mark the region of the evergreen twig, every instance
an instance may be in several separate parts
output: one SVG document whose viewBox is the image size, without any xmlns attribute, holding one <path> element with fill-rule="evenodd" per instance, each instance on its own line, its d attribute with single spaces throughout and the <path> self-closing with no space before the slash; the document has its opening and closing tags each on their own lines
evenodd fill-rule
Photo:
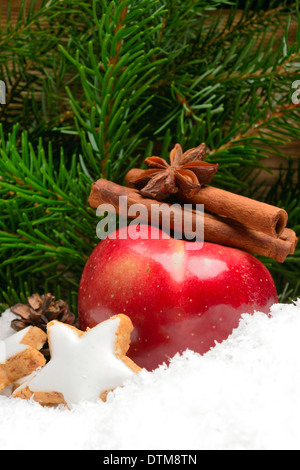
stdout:
<svg viewBox="0 0 300 470">
<path fill-rule="evenodd" d="M 277 156 L 279 163 L 290 158 L 281 149 L 285 144 L 299 138 L 299 106 L 292 103 L 292 82 L 299 79 L 300 45 L 299 1 L 265 1 L 157 0 L 80 0 L 75 3 L 70 0 L 42 0 L 38 9 L 35 0 L 23 0 L 15 25 L 8 10 L 7 23 L 0 31 L 0 79 L 7 83 L 7 104 L 0 107 L 0 265 L 0 304 L 10 304 L 25 300 L 32 292 L 51 290 L 58 298 L 62 295 L 71 302 L 75 312 L 78 286 L 83 266 L 98 240 L 96 236 L 97 219 L 87 203 L 91 183 L 101 176 L 120 182 L 131 167 L 141 165 L 145 157 L 154 154 L 167 157 L 172 146 L 178 141 L 186 149 L 205 141 L 209 150 L 208 160 L 221 163 L 215 181 L 217 185 L 256 197 L 257 178 L 263 169 L 268 170 L 268 157 Z M 292 164 L 281 174 L 277 184 L 263 194 L 264 200 L 285 208 L 290 214 L 289 226 L 300 233 L 299 195 L 300 179 Z M 272 272 L 283 301 L 299 296 L 299 270 L 300 248 L 283 265 L 267 260 L 262 260 Z M 294 38 L 290 34 L 291 27 L 296 31 Z"/>
</svg>

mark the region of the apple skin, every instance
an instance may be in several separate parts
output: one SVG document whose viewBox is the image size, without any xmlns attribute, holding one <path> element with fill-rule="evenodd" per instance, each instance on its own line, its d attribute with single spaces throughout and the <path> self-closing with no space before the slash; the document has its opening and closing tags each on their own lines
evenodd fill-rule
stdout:
<svg viewBox="0 0 300 470">
<path fill-rule="evenodd" d="M 141 367 L 151 371 L 177 354 L 189 349 L 202 354 L 227 338 L 238 325 L 243 313 L 253 314 L 256 310 L 268 314 L 272 305 L 278 302 L 276 288 L 270 273 L 262 263 L 247 252 L 210 243 L 204 243 L 202 249 L 194 250 L 189 249 L 188 244 L 195 243 L 171 238 L 162 239 L 162 232 L 157 228 L 156 239 L 150 238 L 150 226 L 140 225 L 140 239 L 125 238 L 128 234 L 127 227 L 115 232 L 116 239 L 107 239 L 100 242 L 87 262 L 80 282 L 78 311 L 81 329 L 91 328 L 113 315 L 122 313 L 130 317 L 134 326 L 128 356 Z"/>
</svg>

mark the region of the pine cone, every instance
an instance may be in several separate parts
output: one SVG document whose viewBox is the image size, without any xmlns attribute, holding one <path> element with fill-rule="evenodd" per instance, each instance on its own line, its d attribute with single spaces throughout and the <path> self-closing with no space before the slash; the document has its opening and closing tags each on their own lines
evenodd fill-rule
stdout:
<svg viewBox="0 0 300 470">
<path fill-rule="evenodd" d="M 35 326 L 41 329 L 45 332 L 47 332 L 47 324 L 52 321 L 55 320 L 78 327 L 77 320 L 75 316 L 70 310 L 66 302 L 62 300 L 56 300 L 52 294 L 48 293 L 41 296 L 34 294 L 28 298 L 28 304 L 17 304 L 11 308 L 11 312 L 21 318 L 14 319 L 11 323 L 11 327 L 16 331 L 20 331 L 29 326 Z M 47 343 L 41 352 L 42 352 L 47 359 L 49 355 L 49 347 Z"/>
</svg>

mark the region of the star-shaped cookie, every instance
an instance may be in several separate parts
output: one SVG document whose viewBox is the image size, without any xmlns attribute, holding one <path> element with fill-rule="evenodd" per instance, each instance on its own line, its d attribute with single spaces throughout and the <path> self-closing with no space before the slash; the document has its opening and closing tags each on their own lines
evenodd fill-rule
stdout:
<svg viewBox="0 0 300 470">
<path fill-rule="evenodd" d="M 130 337 L 133 327 L 131 320 L 127 316 L 119 314 L 84 332 L 76 328 L 54 320 L 48 324 L 48 340 L 50 349 L 51 359 L 37 374 L 33 374 L 13 392 L 13 397 L 27 399 L 31 398 L 43 405 L 49 406 L 59 404 L 63 404 L 70 407 L 83 401 L 96 401 L 100 396 L 105 402 L 108 392 L 124 384 L 126 380 L 132 377 L 141 370 L 137 365 L 126 356 L 130 343 Z"/>
<path fill-rule="evenodd" d="M 43 366 L 46 361 L 44 356 L 39 351 L 46 342 L 47 338 L 46 334 L 39 328 L 30 326 L 0 342 L 0 391 L 12 384 L 16 381 L 32 373 L 38 368 Z"/>
</svg>

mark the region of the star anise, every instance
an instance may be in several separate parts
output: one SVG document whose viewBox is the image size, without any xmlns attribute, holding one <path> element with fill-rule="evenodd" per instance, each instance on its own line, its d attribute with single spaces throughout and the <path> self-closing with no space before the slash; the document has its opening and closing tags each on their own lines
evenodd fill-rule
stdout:
<svg viewBox="0 0 300 470">
<path fill-rule="evenodd" d="M 184 153 L 180 144 L 176 144 L 170 155 L 170 165 L 165 159 L 155 156 L 147 158 L 144 163 L 149 167 L 149 170 L 145 170 L 139 178 L 133 182 L 134 186 L 139 189 L 142 195 L 160 201 L 164 200 L 180 191 L 188 198 L 192 198 L 201 188 L 202 184 L 208 184 L 211 182 L 219 168 L 219 164 L 211 164 L 204 161 L 206 154 L 206 146 L 204 143 L 196 148 L 191 149 Z"/>
</svg>

